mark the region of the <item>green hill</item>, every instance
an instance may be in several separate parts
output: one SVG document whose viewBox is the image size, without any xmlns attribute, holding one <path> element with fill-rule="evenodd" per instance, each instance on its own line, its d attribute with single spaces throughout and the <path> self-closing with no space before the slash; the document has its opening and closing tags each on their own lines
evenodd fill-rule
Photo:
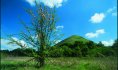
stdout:
<svg viewBox="0 0 118 70">
<path fill-rule="evenodd" d="M 109 56 L 113 55 L 111 56 L 115 55 L 115 54 L 114 50 L 110 47 L 106 47 L 103 45 L 99 43 L 98 44 L 92 41 L 87 39 L 80 36 L 74 35 L 71 36 L 65 39 L 58 43 L 53 47 L 52 48 L 50 51 L 51 52 L 51 56 L 55 57 L 58 56 L 65 56 L 74 57 L 72 56 L 77 57 L 82 57 L 80 56 L 84 57 L 88 56 L 95 57 L 100 57 Z"/>
<path fill-rule="evenodd" d="M 65 44 L 67 44 L 74 45 L 76 41 L 77 42 L 80 42 L 84 44 L 88 43 L 89 42 L 91 41 L 80 36 L 74 35 L 73 35 L 69 37 L 56 44 L 56 46 L 61 46 Z"/>
</svg>

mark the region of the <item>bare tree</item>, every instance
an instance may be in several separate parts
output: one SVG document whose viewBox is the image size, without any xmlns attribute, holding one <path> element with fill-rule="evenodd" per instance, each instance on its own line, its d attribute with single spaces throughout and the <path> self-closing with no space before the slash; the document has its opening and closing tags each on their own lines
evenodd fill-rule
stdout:
<svg viewBox="0 0 118 70">
<path fill-rule="evenodd" d="M 40 67 L 44 65 L 45 63 L 46 52 L 46 48 L 50 47 L 58 38 L 56 35 L 57 35 L 56 27 L 55 25 L 56 21 L 55 12 L 55 8 L 49 8 L 45 6 L 40 4 L 40 5 L 36 3 L 36 11 L 34 12 L 30 9 L 25 9 L 28 14 L 30 14 L 31 18 L 31 22 L 30 24 L 26 24 L 25 22 L 21 20 L 21 22 L 23 25 L 25 29 L 25 31 L 21 32 L 19 35 L 19 37 L 27 43 L 27 45 L 23 45 L 19 42 L 10 37 L 10 43 L 13 43 L 18 45 L 22 47 L 31 46 L 37 48 L 38 52 L 38 55 L 37 53 L 36 58 L 38 63 L 38 67 L 39 65 Z"/>
</svg>

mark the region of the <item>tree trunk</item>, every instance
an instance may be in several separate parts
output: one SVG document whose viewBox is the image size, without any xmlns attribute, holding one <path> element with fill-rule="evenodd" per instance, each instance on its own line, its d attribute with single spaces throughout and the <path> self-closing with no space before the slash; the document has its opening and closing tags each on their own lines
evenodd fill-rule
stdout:
<svg viewBox="0 0 118 70">
<path fill-rule="evenodd" d="M 40 67 L 44 66 L 45 62 L 45 58 L 43 57 L 41 57 L 40 60 Z"/>
<path fill-rule="evenodd" d="M 39 68 L 43 66 L 44 66 L 45 62 L 45 57 L 41 55 L 39 55 L 41 56 L 37 58 L 37 67 Z"/>
<path fill-rule="evenodd" d="M 45 39 L 44 41 L 45 36 L 44 36 L 42 28 L 43 26 L 41 24 L 41 36 L 39 35 L 41 40 L 41 44 L 38 51 L 39 51 L 39 56 L 38 61 L 39 59 L 38 63 L 40 64 L 39 67 L 40 67 L 44 66 L 45 62 L 45 51 L 44 53 L 45 49 Z"/>
<path fill-rule="evenodd" d="M 36 66 L 40 67 L 44 66 L 45 62 L 45 55 L 44 50 L 44 46 L 41 46 L 40 49 L 39 53 L 39 57 L 37 58 L 38 60 L 38 65 Z"/>
</svg>

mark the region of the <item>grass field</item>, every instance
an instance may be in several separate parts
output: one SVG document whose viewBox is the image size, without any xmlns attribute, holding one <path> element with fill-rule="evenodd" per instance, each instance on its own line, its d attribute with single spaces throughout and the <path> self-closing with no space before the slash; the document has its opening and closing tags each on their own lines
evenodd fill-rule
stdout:
<svg viewBox="0 0 118 70">
<path fill-rule="evenodd" d="M 46 59 L 46 63 L 45 66 L 39 69 L 34 66 L 36 66 L 36 62 L 34 61 L 29 62 L 25 64 L 24 63 L 25 61 L 31 59 L 31 57 L 9 57 L 5 58 L 2 58 L 1 61 L 1 70 L 117 70 L 117 59 L 116 57 L 112 57 L 98 58 L 92 58 L 86 57 L 86 58 L 70 57 L 66 57 L 54 58 L 50 58 Z"/>
</svg>

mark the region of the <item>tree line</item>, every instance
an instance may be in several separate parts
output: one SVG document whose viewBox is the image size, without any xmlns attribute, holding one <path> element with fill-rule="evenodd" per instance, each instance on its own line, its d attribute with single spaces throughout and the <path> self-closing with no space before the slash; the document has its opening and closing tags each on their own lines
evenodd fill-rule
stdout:
<svg viewBox="0 0 118 70">
<path fill-rule="evenodd" d="M 74 41 L 76 42 L 72 45 L 68 43 L 66 43 L 60 46 L 56 46 L 48 47 L 45 52 L 46 53 L 46 57 L 99 57 L 112 56 L 116 56 L 117 54 L 118 46 L 118 42 L 116 39 L 114 43 L 112 46 L 107 47 L 105 46 L 100 42 L 97 44 L 95 44 L 91 41 L 86 44 L 85 44 L 82 42 Z M 38 53 L 38 51 L 32 48 L 24 48 L 26 49 L 22 48 L 18 48 L 16 49 L 15 49 L 11 51 L 5 50 L 1 50 L 1 53 L 7 54 L 11 56 L 25 56 L 32 57 L 36 56 L 33 54 Z"/>
</svg>

